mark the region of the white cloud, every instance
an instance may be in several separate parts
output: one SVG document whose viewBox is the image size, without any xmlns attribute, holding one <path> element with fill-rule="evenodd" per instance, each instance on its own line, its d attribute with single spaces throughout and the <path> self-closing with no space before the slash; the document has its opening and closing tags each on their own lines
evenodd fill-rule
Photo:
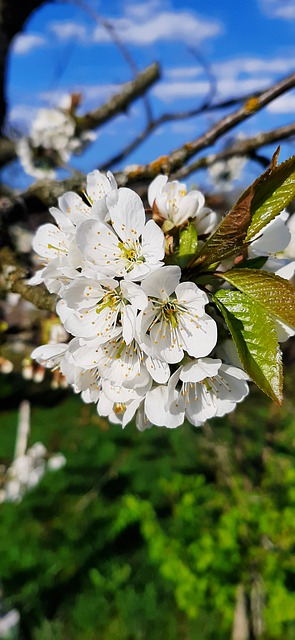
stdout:
<svg viewBox="0 0 295 640">
<path fill-rule="evenodd" d="M 294 0 L 259 0 L 259 4 L 262 12 L 269 18 L 279 18 L 287 20 L 295 20 L 295 7 Z"/>
<path fill-rule="evenodd" d="M 261 89 L 274 81 L 277 74 L 285 75 L 291 72 L 295 67 L 295 55 L 287 55 L 284 57 L 276 57 L 267 59 L 256 57 L 244 57 L 229 59 L 219 62 L 213 63 L 211 67 L 211 71 L 218 82 L 218 92 L 222 95 L 236 96 L 240 93 L 245 93 Z M 208 78 L 203 68 L 200 65 L 196 66 L 185 66 L 173 67 L 165 71 L 165 78 L 171 83 L 175 83 L 175 89 L 169 88 L 167 93 L 171 95 L 181 91 L 180 83 L 185 83 L 185 89 L 187 96 L 190 92 L 189 87 L 191 85 L 193 94 L 196 94 L 196 80 L 202 83 L 207 80 L 207 90 L 208 88 Z"/>
<path fill-rule="evenodd" d="M 53 21 L 48 24 L 49 30 L 55 34 L 58 39 L 62 40 L 66 40 L 77 39 L 82 42 L 86 40 L 87 36 L 87 30 L 85 25 L 71 21 L 63 21 L 65 22 L 57 21 Z"/>
<path fill-rule="evenodd" d="M 141 46 L 146 46 L 151 45 L 158 41 L 165 42 L 183 42 L 196 45 L 209 38 L 219 36 L 223 29 L 221 23 L 216 20 L 212 20 L 199 17 L 194 13 L 187 11 L 171 12 L 173 11 L 160 11 L 141 22 L 132 17 L 125 17 L 117 19 L 113 19 L 112 23 L 117 33 L 125 43 Z M 97 42 L 106 41 L 106 36 L 105 32 L 101 27 L 97 27 L 94 32 L 94 40 Z"/>
<path fill-rule="evenodd" d="M 174 122 L 170 124 L 170 129 L 173 133 L 189 135 L 190 136 L 195 134 L 196 132 L 196 125 L 192 122 L 184 122 L 178 121 L 180 122 Z"/>
<path fill-rule="evenodd" d="M 158 12 L 160 7 L 164 8 L 163 7 L 164 1 L 160 2 L 159 0 L 150 0 L 147 2 L 141 3 L 135 2 L 125 3 L 125 13 L 131 17 L 133 17 L 138 20 L 138 19 L 143 20 L 147 19 L 156 12 Z"/>
<path fill-rule="evenodd" d="M 178 99 L 195 98 L 205 97 L 208 93 L 209 85 L 207 81 L 202 80 L 193 82 L 186 81 L 180 82 L 163 82 L 155 86 L 152 91 L 153 95 L 160 99 L 162 102 L 169 103 Z M 258 76 L 251 78 L 245 79 L 229 78 L 225 78 L 218 81 L 217 86 L 217 95 L 218 99 L 228 97 L 232 97 L 257 91 L 267 87 L 271 84 L 272 80 L 271 76 Z"/>
<path fill-rule="evenodd" d="M 217 85 L 217 90 L 218 96 L 223 98 L 228 97 L 233 97 L 258 91 L 268 87 L 272 82 L 272 76 L 259 76 L 245 79 L 229 78 L 220 80 Z"/>
<path fill-rule="evenodd" d="M 35 34 L 22 34 L 15 37 L 13 44 L 13 53 L 17 55 L 24 55 L 39 47 L 45 46 L 46 42 L 45 38 L 39 35 Z"/>
<path fill-rule="evenodd" d="M 281 96 L 268 105 L 267 110 L 272 113 L 279 114 L 286 114 L 290 113 L 294 114 L 295 108 L 295 94 L 289 94 Z"/>
<path fill-rule="evenodd" d="M 255 57 L 236 58 L 217 63 L 213 65 L 213 71 L 218 75 L 235 76 L 238 74 L 247 74 L 249 75 L 267 71 L 267 73 L 279 73 L 283 75 L 294 69 L 295 63 L 295 55 L 287 56 L 284 57 L 268 58 L 267 59 Z"/>
<path fill-rule="evenodd" d="M 223 24 L 215 19 L 203 17 L 188 10 L 173 11 L 169 8 L 165 9 L 165 2 L 160 3 L 156 0 L 150 0 L 150 2 L 142 3 L 131 3 L 124 6 L 123 14 L 119 17 L 106 17 L 124 43 L 132 44 L 138 46 L 149 46 L 159 41 L 164 42 L 182 42 L 193 45 L 198 45 L 206 39 L 219 36 L 223 31 Z M 77 38 L 80 43 L 86 44 L 112 42 L 108 33 L 100 24 L 94 27 L 72 21 L 54 21 L 49 24 L 49 29 L 61 40 L 70 40 Z"/>
<path fill-rule="evenodd" d="M 166 78 L 177 80 L 178 79 L 184 80 L 183 79 L 195 78 L 203 74 L 203 68 L 194 66 L 190 66 L 192 67 L 176 67 L 168 69 L 165 70 L 165 74 Z"/>
<path fill-rule="evenodd" d="M 155 86 L 152 91 L 153 95 L 160 99 L 163 102 L 169 103 L 177 99 L 198 97 L 206 95 L 208 91 L 208 83 L 203 81 L 201 82 L 163 82 Z"/>
</svg>

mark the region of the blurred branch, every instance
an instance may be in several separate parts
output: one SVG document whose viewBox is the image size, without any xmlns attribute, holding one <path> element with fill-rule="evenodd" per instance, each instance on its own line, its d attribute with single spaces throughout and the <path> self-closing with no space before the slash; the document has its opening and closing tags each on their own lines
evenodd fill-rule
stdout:
<svg viewBox="0 0 295 640">
<path fill-rule="evenodd" d="M 47 310 L 53 312 L 55 311 L 56 297 L 55 295 L 50 294 L 44 285 L 32 286 L 26 283 L 25 278 L 28 277 L 27 271 L 19 262 L 13 251 L 12 251 L 6 247 L 0 250 L 0 263 L 1 267 L 0 286 L 0 291 L 1 295 L 10 292 L 17 293 L 40 309 Z"/>
<path fill-rule="evenodd" d="M 227 129 L 223 131 L 212 141 L 207 144 L 206 136 L 212 131 L 212 129 L 200 138 L 206 142 L 204 148 L 213 144 L 221 135 L 235 126 L 240 122 L 262 108 L 264 104 L 258 107 L 256 102 L 265 94 L 278 85 L 273 85 L 267 90 L 241 96 L 229 99 L 213 104 L 211 102 L 213 88 L 211 84 L 207 97 L 202 105 L 190 110 L 174 113 L 165 113 L 151 122 L 120 152 L 99 166 L 100 170 L 106 170 L 125 159 L 128 155 L 142 144 L 148 137 L 148 136 L 162 125 L 171 122 L 192 118 L 209 112 L 222 110 L 243 103 L 239 111 L 245 109 L 249 111 L 242 119 L 234 123 Z M 293 78 L 293 83 L 282 90 L 282 93 L 295 86 L 295 73 L 285 79 Z M 230 114 L 213 126 L 213 130 L 220 123 L 224 122 L 234 114 Z M 268 100 L 271 101 L 281 93 Z M 203 148 L 201 146 L 195 153 Z"/>
<path fill-rule="evenodd" d="M 160 69 L 158 63 L 153 63 L 148 67 L 137 75 L 135 79 L 126 83 L 120 88 L 119 92 L 110 97 L 108 101 L 100 107 L 82 116 L 76 117 L 77 127 L 80 132 L 91 129 L 95 129 L 118 114 L 126 111 L 128 107 L 152 85 L 160 78 Z M 6 137 L 0 139 L 0 168 L 15 159 L 16 155 L 15 147 L 15 143 Z"/>
<path fill-rule="evenodd" d="M 247 100 L 240 108 L 223 118 L 216 123 L 206 132 L 194 140 L 172 151 L 170 155 L 165 155 L 146 165 L 139 165 L 128 173 L 128 166 L 125 171 L 126 175 L 126 183 L 131 184 L 139 180 L 148 180 L 162 172 L 171 174 L 183 167 L 189 159 L 196 155 L 200 151 L 212 145 L 227 132 L 232 130 L 236 126 L 255 114 L 276 98 L 295 86 L 295 72 L 270 87 L 255 98 Z"/>
<path fill-rule="evenodd" d="M 130 104 L 139 97 L 153 84 L 160 78 L 160 69 L 158 63 L 154 63 L 139 73 L 133 81 L 128 82 L 121 87 L 119 92 L 114 95 L 103 105 L 97 109 L 77 118 L 78 129 L 83 130 L 95 128 L 99 126 L 119 113 L 125 111 Z"/>
<path fill-rule="evenodd" d="M 178 170 L 173 176 L 174 179 L 182 178 L 202 168 L 206 168 L 221 160 L 226 160 L 234 156 L 240 156 L 249 155 L 258 148 L 289 138 L 295 135 L 295 123 L 290 124 L 267 132 L 260 133 L 253 137 L 245 140 L 240 140 L 228 148 L 219 153 L 206 156 L 199 159 L 195 162 Z"/>
<path fill-rule="evenodd" d="M 119 186 L 128 186 L 141 187 L 161 172 L 174 175 L 185 167 L 188 160 L 202 150 L 207 148 L 229 131 L 233 129 L 236 125 L 254 115 L 273 100 L 295 86 L 295 73 L 288 76 L 263 92 L 255 98 L 251 98 L 235 111 L 221 119 L 206 132 L 194 140 L 172 151 L 171 155 L 165 155 L 147 164 L 125 169 L 115 174 Z M 62 181 L 50 180 L 44 180 L 36 182 L 27 190 L 18 197 L 9 196 L 12 209 L 14 203 L 25 211 L 42 213 L 45 209 L 56 204 L 58 197 L 67 191 L 81 192 L 85 187 L 85 176 L 77 172 L 70 178 Z M 258 145 L 267 144 L 287 137 L 294 134 L 294 129 L 289 126 L 276 130 L 278 134 L 271 139 L 266 137 L 272 134 L 259 134 L 256 139 Z M 240 141 L 238 145 L 247 144 L 247 141 Z M 205 162 L 202 158 L 199 162 Z"/>
<path fill-rule="evenodd" d="M 6 137 L 2 137 L 4 138 L 0 138 L 0 168 L 4 166 L 16 158 L 16 154 L 15 147 L 13 141 Z"/>
</svg>

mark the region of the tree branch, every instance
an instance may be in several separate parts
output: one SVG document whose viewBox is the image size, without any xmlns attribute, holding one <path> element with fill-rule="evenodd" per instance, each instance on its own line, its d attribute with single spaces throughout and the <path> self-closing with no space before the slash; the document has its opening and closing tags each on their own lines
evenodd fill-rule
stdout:
<svg viewBox="0 0 295 640">
<path fill-rule="evenodd" d="M 0 263 L 1 267 L 0 288 L 2 294 L 10 292 L 19 293 L 22 297 L 41 309 L 55 312 L 55 308 L 57 297 L 54 295 L 49 293 L 45 286 L 46 285 L 31 286 L 24 281 L 28 276 L 26 269 L 19 263 L 17 258 L 13 251 L 12 251 L 6 247 L 0 250 Z"/>
<path fill-rule="evenodd" d="M 269 88 L 256 97 L 248 100 L 238 109 L 220 120 L 206 132 L 191 142 L 176 149 L 169 155 L 165 155 L 147 164 L 125 169 L 115 174 L 119 186 L 144 185 L 160 173 L 175 174 L 195 155 L 201 150 L 210 146 L 239 123 L 251 117 L 274 99 L 295 86 L 295 72 Z M 22 202 L 23 209 L 32 212 L 40 212 L 56 204 L 58 197 L 67 191 L 81 192 L 85 187 L 85 176 L 77 171 L 74 176 L 69 179 L 61 181 L 51 180 L 53 181 L 44 180 L 36 182 L 25 192 L 14 199 L 19 207 Z M 14 197 L 10 196 L 11 206 L 13 206 Z M 281 128 L 282 132 L 286 128 Z"/>
<path fill-rule="evenodd" d="M 6 137 L 2 137 L 4 138 L 0 138 L 0 168 L 4 166 L 16 158 L 16 154 L 15 147 L 13 141 Z"/>
<path fill-rule="evenodd" d="M 131 184 L 139 180 L 148 180 L 163 172 L 171 174 L 175 172 L 185 165 L 188 160 L 202 150 L 212 145 L 223 135 L 239 124 L 255 114 L 276 98 L 295 86 L 295 72 L 280 81 L 261 93 L 256 97 L 248 100 L 237 110 L 221 119 L 206 132 L 193 141 L 182 146 L 172 151 L 170 155 L 163 156 L 146 165 L 140 165 L 128 173 L 128 166 L 126 172 L 126 181 Z"/>
<path fill-rule="evenodd" d="M 121 87 L 119 92 L 114 95 L 103 105 L 97 109 L 77 118 L 77 123 L 78 129 L 83 130 L 96 128 L 119 113 L 126 111 L 129 105 L 139 97 L 144 94 L 146 90 L 158 80 L 160 76 L 160 69 L 158 63 L 154 63 L 138 74 L 134 80 L 127 83 Z"/>
<path fill-rule="evenodd" d="M 173 179 L 179 179 L 185 177 L 198 170 L 204 168 L 211 166 L 218 161 L 225 160 L 234 156 L 243 156 L 249 154 L 259 148 L 291 137 L 295 135 L 295 123 L 290 124 L 267 132 L 260 133 L 253 137 L 245 140 L 240 140 L 228 148 L 219 153 L 206 156 L 199 159 L 195 162 L 181 168 L 173 175 Z"/>
<path fill-rule="evenodd" d="M 84 115 L 76 117 L 77 127 L 78 132 L 97 128 L 105 122 L 116 116 L 118 114 L 127 110 L 127 108 L 151 86 L 160 78 L 160 69 L 158 63 L 154 63 L 148 67 L 137 75 L 135 79 L 122 85 L 119 92 L 115 94 L 104 104 L 100 107 Z M 0 168 L 16 158 L 15 143 L 6 137 L 0 138 Z"/>
</svg>

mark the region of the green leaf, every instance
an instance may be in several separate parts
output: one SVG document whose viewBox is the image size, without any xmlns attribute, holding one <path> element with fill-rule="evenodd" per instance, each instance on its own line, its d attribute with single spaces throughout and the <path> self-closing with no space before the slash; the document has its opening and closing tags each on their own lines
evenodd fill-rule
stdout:
<svg viewBox="0 0 295 640">
<path fill-rule="evenodd" d="M 289 281 L 271 273 L 265 271 L 253 269 L 234 269 L 227 272 L 222 273 L 222 277 L 229 283 L 261 304 L 267 311 L 271 315 L 295 329 L 295 289 Z"/>
<path fill-rule="evenodd" d="M 254 196 L 251 205 L 251 212 L 252 220 L 249 227 L 246 240 L 249 241 L 272 220 L 292 201 L 295 196 L 295 155 L 281 164 L 276 166 L 272 163 L 271 167 L 263 174 L 258 179 L 254 184 Z"/>
<path fill-rule="evenodd" d="M 244 244 L 251 219 L 250 207 L 253 196 L 251 189 L 244 197 L 240 199 L 236 206 L 232 210 L 219 224 L 214 232 L 208 239 L 197 254 L 194 262 L 194 266 L 200 265 L 204 268 L 219 262 L 223 259 L 237 253 Z"/>
<path fill-rule="evenodd" d="M 192 259 L 195 256 L 198 243 L 198 239 L 196 227 L 192 221 L 190 221 L 187 226 L 181 229 L 179 235 L 179 249 L 178 254 L 179 258 L 178 263 L 182 268 L 186 266 Z"/>
<path fill-rule="evenodd" d="M 220 290 L 213 297 L 227 324 L 235 344 L 243 366 L 250 377 L 264 393 L 279 404 L 282 404 L 282 367 L 281 352 L 278 344 L 276 328 L 274 321 L 260 304 L 244 293 L 237 291 L 230 291 Z"/>
<path fill-rule="evenodd" d="M 233 208 L 220 223 L 212 234 L 200 249 L 190 267 L 195 267 L 199 266 L 206 270 L 215 263 L 219 263 L 224 259 L 239 253 L 245 254 L 247 246 L 256 234 L 260 231 L 286 207 L 295 196 L 295 156 L 277 166 L 278 149 L 273 157 L 270 167 L 242 194 Z"/>
</svg>

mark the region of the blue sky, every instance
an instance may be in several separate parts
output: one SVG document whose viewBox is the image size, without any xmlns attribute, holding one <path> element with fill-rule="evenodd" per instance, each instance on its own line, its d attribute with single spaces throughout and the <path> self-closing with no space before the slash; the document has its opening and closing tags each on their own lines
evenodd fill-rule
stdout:
<svg viewBox="0 0 295 640">
<path fill-rule="evenodd" d="M 295 0 L 250 0 L 240 3 L 235 0 L 149 0 L 142 2 L 113 0 L 109 3 L 89 0 L 90 13 L 73 2 L 46 4 L 30 18 L 23 33 L 15 38 L 10 54 L 8 79 L 9 122 L 20 130 L 28 130 L 38 108 L 42 106 L 57 106 L 64 93 L 82 91 L 83 98 L 82 111 L 98 107 L 123 83 L 133 78 L 130 68 L 106 32 L 90 14 L 98 13 L 112 23 L 140 70 L 157 59 L 162 69 L 162 80 L 148 92 L 154 114 L 193 108 L 202 102 L 208 90 L 208 77 L 189 49 L 193 47 L 205 58 L 217 80 L 216 99 L 232 97 L 267 87 L 274 81 L 295 70 Z M 121 115 L 100 130 L 97 140 L 83 156 L 75 158 L 71 164 L 86 172 L 104 162 L 138 133 L 146 120 L 142 103 L 138 100 L 126 115 Z M 193 139 L 208 128 L 222 114 L 212 113 L 199 118 L 172 123 L 160 129 L 128 158 L 124 165 L 147 162 Z M 295 109 L 295 92 L 290 92 L 236 129 L 234 133 L 242 133 L 247 136 L 293 122 Z M 293 143 L 283 143 L 281 159 L 294 153 Z M 253 177 L 260 171 L 256 164 L 248 171 Z M 271 155 L 273 148 L 265 151 Z"/>
</svg>

